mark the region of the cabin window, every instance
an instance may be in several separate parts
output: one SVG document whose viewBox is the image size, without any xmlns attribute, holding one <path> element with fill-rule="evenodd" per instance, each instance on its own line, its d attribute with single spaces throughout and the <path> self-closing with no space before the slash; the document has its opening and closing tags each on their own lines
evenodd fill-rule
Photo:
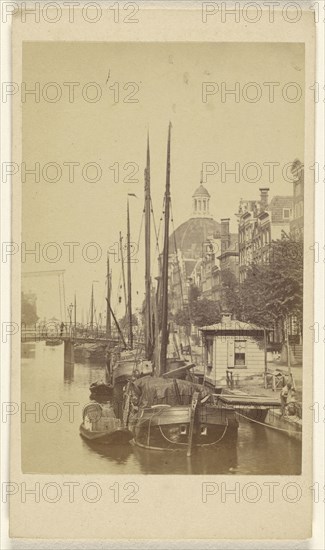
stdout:
<svg viewBox="0 0 325 550">
<path fill-rule="evenodd" d="M 236 367 L 242 367 L 246 366 L 246 343 L 245 339 L 240 341 L 235 341 L 234 365 Z"/>
<path fill-rule="evenodd" d="M 187 433 L 187 429 L 186 425 L 181 425 L 180 428 L 180 433 L 183 435 Z"/>
<path fill-rule="evenodd" d="M 200 429 L 201 435 L 207 435 L 207 427 L 205 426 L 201 426 L 201 431 Z"/>
</svg>

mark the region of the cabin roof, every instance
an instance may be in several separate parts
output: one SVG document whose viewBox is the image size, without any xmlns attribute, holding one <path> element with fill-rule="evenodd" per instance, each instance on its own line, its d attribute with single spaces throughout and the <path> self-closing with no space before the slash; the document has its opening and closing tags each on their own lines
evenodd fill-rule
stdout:
<svg viewBox="0 0 325 550">
<path fill-rule="evenodd" d="M 233 332 L 236 331 L 240 332 L 245 331 L 249 332 L 254 331 L 264 331 L 264 328 L 254 324 L 241 321 L 237 320 L 228 320 L 226 321 L 207 326 L 200 327 L 199 330 L 203 332 L 225 332 L 229 331 Z"/>
</svg>

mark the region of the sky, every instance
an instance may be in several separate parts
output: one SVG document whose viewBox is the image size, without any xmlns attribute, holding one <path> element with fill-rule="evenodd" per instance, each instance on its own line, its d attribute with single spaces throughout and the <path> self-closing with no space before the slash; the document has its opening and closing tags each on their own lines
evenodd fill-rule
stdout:
<svg viewBox="0 0 325 550">
<path fill-rule="evenodd" d="M 292 184 L 283 177 L 282 168 L 296 158 L 304 159 L 304 45 L 288 43 L 161 43 L 31 42 L 23 45 L 23 81 L 28 89 L 39 83 L 41 94 L 38 102 L 29 94 L 23 102 L 23 161 L 28 169 L 39 163 L 40 181 L 30 174 L 22 184 L 22 240 L 28 250 L 38 243 L 42 254 L 36 259 L 31 255 L 23 256 L 22 271 L 64 270 L 66 307 L 77 294 L 77 319 L 87 321 L 92 281 L 99 281 L 94 283 L 97 312 L 105 309 L 106 254 L 109 248 L 113 281 L 112 303 L 118 315 L 123 315 L 124 303 L 119 304 L 119 296 L 124 296 L 121 287 L 121 263 L 116 254 L 119 232 L 126 233 L 126 205 L 128 192 L 137 195 L 130 198 L 131 239 L 139 249 L 135 250 L 132 280 L 135 306 L 140 306 L 144 295 L 143 234 L 140 230 L 143 208 L 143 191 L 147 132 L 150 136 L 152 197 L 157 228 L 160 222 L 166 174 L 166 154 L 168 123 L 172 122 L 171 161 L 171 191 L 175 228 L 191 216 L 192 195 L 200 182 L 202 163 L 210 163 L 219 172 L 207 177 L 205 185 L 211 195 L 210 210 L 216 219 L 230 217 L 232 233 L 237 231 L 235 214 L 240 198 L 258 199 L 260 187 L 270 187 L 270 195 L 292 195 Z M 23 279 L 23 290 L 37 293 L 38 316 L 60 317 L 59 291 L 56 277 L 33 278 Z M 48 182 L 55 175 L 52 167 L 44 177 L 43 169 L 49 163 L 57 163 L 63 172 L 58 182 Z M 85 181 L 95 177 L 95 170 L 81 171 L 89 162 L 101 166 L 101 179 L 96 182 Z M 245 172 L 246 163 L 255 163 L 262 167 L 260 179 L 253 183 L 254 170 Z M 229 174 L 221 175 L 221 166 L 230 169 L 239 162 L 239 181 Z M 236 83 L 240 94 L 238 103 L 233 95 L 222 96 L 221 89 L 235 89 Z M 278 162 L 272 183 L 265 163 Z M 212 94 L 202 101 L 202 83 L 207 83 Z M 73 181 L 69 181 L 68 163 L 77 163 Z M 73 260 L 69 254 L 68 242 L 77 243 Z M 273 103 L 266 82 L 275 82 Z M 56 102 L 49 101 L 59 88 L 62 95 Z M 258 89 L 262 95 L 257 102 L 249 102 Z M 69 99 L 69 87 L 71 82 L 78 83 Z M 62 252 L 57 261 L 50 261 L 58 249 Z M 102 254 L 97 262 L 90 261 L 99 250 Z M 294 102 L 294 95 L 300 88 L 302 96 Z M 100 91 L 102 96 L 95 102 L 89 101 Z M 97 243 L 97 250 L 86 245 L 92 242 Z M 153 253 L 153 269 L 157 261 Z M 56 247 L 47 246 L 54 241 Z M 246 83 L 256 83 L 249 88 Z"/>
</svg>

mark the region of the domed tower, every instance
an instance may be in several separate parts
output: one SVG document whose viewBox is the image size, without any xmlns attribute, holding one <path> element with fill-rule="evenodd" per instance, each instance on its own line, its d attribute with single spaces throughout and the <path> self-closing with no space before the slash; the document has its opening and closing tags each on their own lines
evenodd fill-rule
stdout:
<svg viewBox="0 0 325 550">
<path fill-rule="evenodd" d="M 213 218 L 210 214 L 209 205 L 210 199 L 210 195 L 207 189 L 203 185 L 201 180 L 200 186 L 197 188 L 192 196 L 193 201 L 192 202 L 193 207 L 192 210 L 192 216 L 195 217 Z"/>
<path fill-rule="evenodd" d="M 174 232 L 170 237 L 170 253 L 175 253 L 177 248 L 184 258 L 196 260 L 202 258 L 203 243 L 207 241 L 208 237 L 212 237 L 216 238 L 220 237 L 220 225 L 213 217 L 210 213 L 210 195 L 207 189 L 202 185 L 202 177 L 200 185 L 195 191 L 192 196 L 192 211 L 189 219 L 176 228 Z"/>
</svg>

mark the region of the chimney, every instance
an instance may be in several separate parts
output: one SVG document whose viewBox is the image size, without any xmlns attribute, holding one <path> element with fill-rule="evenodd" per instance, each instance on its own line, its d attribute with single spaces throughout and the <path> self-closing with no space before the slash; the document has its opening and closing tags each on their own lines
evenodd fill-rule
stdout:
<svg viewBox="0 0 325 550">
<path fill-rule="evenodd" d="M 230 245 L 230 232 L 229 230 L 230 218 L 225 218 L 221 219 L 221 252 L 224 252 Z"/>
<path fill-rule="evenodd" d="M 222 314 L 221 323 L 226 324 L 230 322 L 232 317 L 231 313 L 227 312 L 223 312 Z"/>
<path fill-rule="evenodd" d="M 268 196 L 269 188 L 260 188 L 260 206 L 262 211 L 265 210 L 267 210 L 268 206 Z"/>
</svg>

